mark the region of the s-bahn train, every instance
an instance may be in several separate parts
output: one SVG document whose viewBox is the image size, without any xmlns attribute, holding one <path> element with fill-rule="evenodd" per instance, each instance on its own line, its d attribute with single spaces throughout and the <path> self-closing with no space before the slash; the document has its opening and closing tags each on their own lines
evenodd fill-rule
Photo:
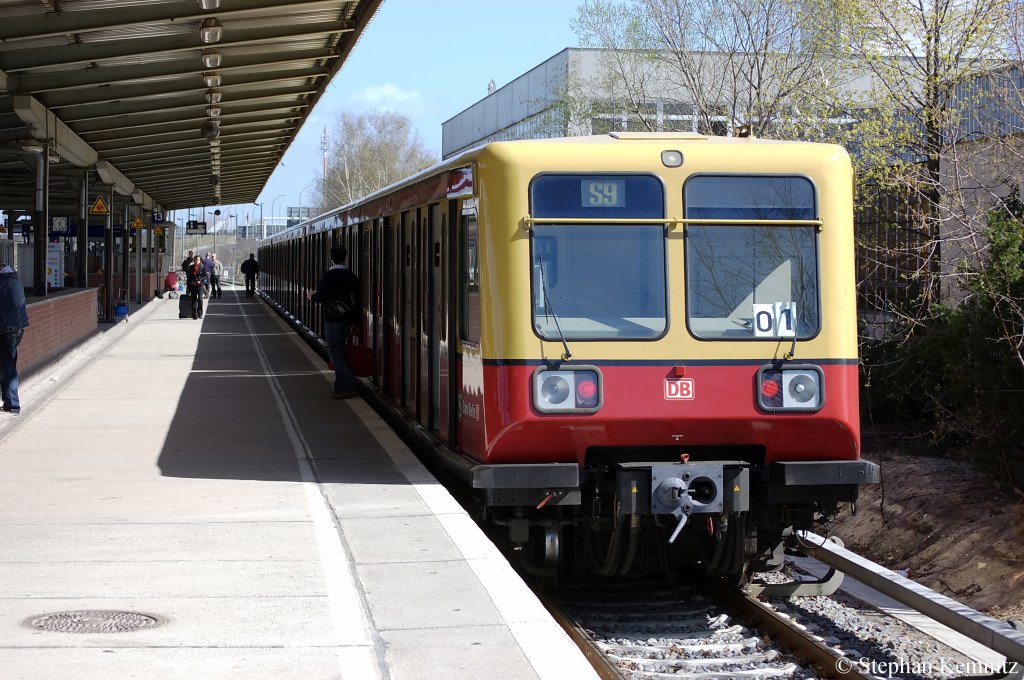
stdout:
<svg viewBox="0 0 1024 680">
<path fill-rule="evenodd" d="M 848 153 L 835 145 L 693 135 L 621 132 L 605 136 L 489 143 L 265 241 L 259 247 L 261 293 L 314 340 L 323 334 L 321 309 L 304 297 L 327 265 L 330 247 L 344 244 L 362 284 L 363 322 L 354 340 L 373 348 L 376 369 L 361 392 L 421 449 L 452 472 L 478 500 L 482 516 L 519 548 L 525 564 L 536 571 L 621 575 L 692 568 L 728 583 L 781 564 L 783 542 L 794 528 L 812 528 L 857 499 L 859 484 L 878 482 L 878 466 L 860 459 L 853 216 L 853 173 Z"/>
</svg>

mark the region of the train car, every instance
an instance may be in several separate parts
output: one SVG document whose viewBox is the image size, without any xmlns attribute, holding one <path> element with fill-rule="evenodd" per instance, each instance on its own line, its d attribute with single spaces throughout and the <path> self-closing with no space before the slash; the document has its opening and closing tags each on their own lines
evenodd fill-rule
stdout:
<svg viewBox="0 0 1024 680">
<path fill-rule="evenodd" d="M 330 246 L 343 243 L 362 282 L 364 321 L 354 340 L 374 349 L 376 369 L 361 391 L 427 455 L 444 464 L 477 498 L 487 523 L 503 528 L 532 570 L 625 574 L 695 568 L 715 578 L 734 580 L 781 564 L 782 543 L 792 528 L 812 528 L 857 498 L 859 484 L 878 482 L 878 466 L 860 459 L 853 225 L 853 173 L 848 153 L 836 145 L 693 135 L 621 132 L 604 136 L 488 143 L 350 205 L 337 208 L 260 245 L 262 293 L 314 342 L 323 334 L 320 310 L 304 298 L 327 263 Z"/>
</svg>

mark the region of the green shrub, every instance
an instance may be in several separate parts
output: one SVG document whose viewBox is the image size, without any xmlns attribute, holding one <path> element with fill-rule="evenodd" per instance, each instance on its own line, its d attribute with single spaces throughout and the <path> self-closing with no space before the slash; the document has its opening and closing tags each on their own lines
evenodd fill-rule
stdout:
<svg viewBox="0 0 1024 680">
<path fill-rule="evenodd" d="M 999 482 L 1024 489 L 1024 351 L 1024 206 L 1013 196 L 1003 209 L 990 212 L 987 223 L 990 257 L 984 270 L 970 273 L 968 299 L 954 307 L 932 305 L 927 318 L 906 325 L 904 334 L 885 341 L 863 345 L 863 413 L 877 422 L 919 422 L 927 425 L 932 441 L 942 452 L 964 452 L 987 468 Z"/>
</svg>

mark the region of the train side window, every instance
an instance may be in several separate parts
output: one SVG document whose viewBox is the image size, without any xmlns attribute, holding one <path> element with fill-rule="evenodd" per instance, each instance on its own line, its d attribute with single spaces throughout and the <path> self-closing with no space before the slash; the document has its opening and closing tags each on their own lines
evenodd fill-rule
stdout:
<svg viewBox="0 0 1024 680">
<path fill-rule="evenodd" d="M 475 209 L 464 210 L 462 215 L 460 233 L 461 269 L 461 303 L 460 326 L 461 336 L 464 341 L 477 344 L 480 339 L 480 301 L 478 255 L 478 227 Z"/>
</svg>

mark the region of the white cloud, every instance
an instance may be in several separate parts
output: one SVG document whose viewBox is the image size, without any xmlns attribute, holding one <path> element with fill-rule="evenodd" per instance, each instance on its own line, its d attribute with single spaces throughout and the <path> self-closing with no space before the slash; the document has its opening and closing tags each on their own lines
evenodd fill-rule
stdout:
<svg viewBox="0 0 1024 680">
<path fill-rule="evenodd" d="M 366 103 L 376 108 L 383 108 L 388 109 L 398 107 L 421 107 L 424 103 L 424 98 L 418 90 L 404 90 L 390 82 L 379 85 L 373 85 L 355 93 L 353 98 Z"/>
</svg>

